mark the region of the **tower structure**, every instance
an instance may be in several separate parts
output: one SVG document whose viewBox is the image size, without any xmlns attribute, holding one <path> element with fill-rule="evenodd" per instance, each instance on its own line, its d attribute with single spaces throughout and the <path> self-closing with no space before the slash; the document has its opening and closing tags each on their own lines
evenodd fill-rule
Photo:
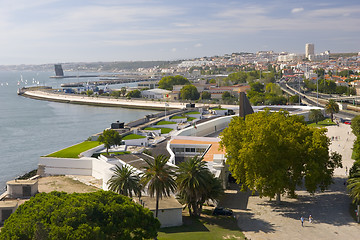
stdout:
<svg viewBox="0 0 360 240">
<path fill-rule="evenodd" d="M 53 65 L 55 66 L 55 73 L 57 77 L 61 77 L 64 76 L 63 70 L 61 64 L 57 64 Z"/>
<path fill-rule="evenodd" d="M 314 50 L 314 44 L 310 43 L 307 43 L 305 46 L 305 57 L 308 58 L 310 54 L 311 55 L 315 55 Z"/>
</svg>

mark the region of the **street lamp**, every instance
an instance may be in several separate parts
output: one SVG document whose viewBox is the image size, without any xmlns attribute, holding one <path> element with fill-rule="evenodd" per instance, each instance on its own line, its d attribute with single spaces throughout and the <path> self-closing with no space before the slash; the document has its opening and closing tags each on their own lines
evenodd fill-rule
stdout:
<svg viewBox="0 0 360 240">
<path fill-rule="evenodd" d="M 317 80 L 317 106 L 319 106 L 318 97 L 318 77 Z"/>
<path fill-rule="evenodd" d="M 169 105 L 168 103 L 165 103 L 165 122 L 166 120 L 166 107 L 170 106 Z"/>
</svg>

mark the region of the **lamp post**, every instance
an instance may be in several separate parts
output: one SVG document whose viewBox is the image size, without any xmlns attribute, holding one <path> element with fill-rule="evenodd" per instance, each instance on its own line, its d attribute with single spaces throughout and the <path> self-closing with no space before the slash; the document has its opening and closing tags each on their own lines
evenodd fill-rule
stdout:
<svg viewBox="0 0 360 240">
<path fill-rule="evenodd" d="M 298 92 L 299 98 L 299 105 L 301 105 L 301 101 L 300 88 L 300 77 L 298 77 L 299 81 L 299 94 Z"/>
<path fill-rule="evenodd" d="M 317 80 L 317 106 L 319 106 L 318 97 L 318 77 Z"/>
<path fill-rule="evenodd" d="M 168 103 L 165 103 L 165 122 L 166 120 L 166 107 L 170 106 L 169 105 Z"/>
</svg>

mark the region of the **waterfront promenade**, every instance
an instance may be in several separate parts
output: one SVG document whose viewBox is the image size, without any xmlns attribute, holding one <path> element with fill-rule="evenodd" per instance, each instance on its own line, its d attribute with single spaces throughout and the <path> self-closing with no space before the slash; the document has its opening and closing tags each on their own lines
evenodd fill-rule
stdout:
<svg viewBox="0 0 360 240">
<path fill-rule="evenodd" d="M 167 101 L 155 99 L 153 100 L 136 99 L 132 99 L 105 97 L 89 97 L 86 95 L 71 94 L 67 94 L 59 92 L 55 92 L 47 90 L 25 90 L 21 95 L 25 97 L 41 100 L 58 102 L 67 103 L 98 106 L 111 107 L 120 107 L 138 109 L 143 109 L 158 110 L 162 111 L 172 109 L 184 109 L 189 102 L 171 101 Z M 218 107 L 220 104 L 200 103 L 196 103 L 196 107 Z M 238 105 L 220 105 L 223 107 L 228 109 L 232 109 L 236 111 L 238 109 Z"/>
<path fill-rule="evenodd" d="M 118 107 L 134 108 L 147 109 L 161 110 L 168 109 L 182 109 L 186 107 L 186 103 L 178 102 L 166 102 L 167 105 L 165 107 L 165 103 L 157 100 L 144 100 L 122 99 L 118 99 L 107 97 L 89 97 L 84 95 L 57 93 L 49 91 L 39 90 L 32 90 L 30 91 L 25 91 L 22 95 L 26 97 L 42 100 L 53 101 L 58 102 L 78 104 L 91 105 L 99 106 Z"/>
</svg>

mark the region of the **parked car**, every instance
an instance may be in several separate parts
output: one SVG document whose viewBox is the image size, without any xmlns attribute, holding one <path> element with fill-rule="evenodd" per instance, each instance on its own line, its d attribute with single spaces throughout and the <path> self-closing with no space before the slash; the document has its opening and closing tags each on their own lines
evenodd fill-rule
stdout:
<svg viewBox="0 0 360 240">
<path fill-rule="evenodd" d="M 213 215 L 222 215 L 231 216 L 233 213 L 234 212 L 230 209 L 221 207 L 216 207 L 213 211 Z"/>
</svg>

